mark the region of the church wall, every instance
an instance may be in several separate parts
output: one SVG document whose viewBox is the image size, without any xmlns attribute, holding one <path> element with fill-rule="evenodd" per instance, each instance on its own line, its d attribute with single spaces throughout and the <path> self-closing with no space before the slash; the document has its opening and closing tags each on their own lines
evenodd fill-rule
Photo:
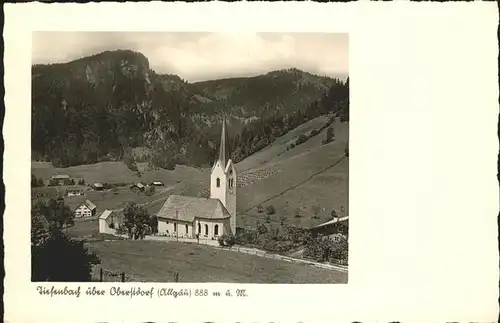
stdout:
<svg viewBox="0 0 500 323">
<path fill-rule="evenodd" d="M 200 224 L 201 230 L 200 238 L 207 238 L 209 239 L 216 238 L 226 232 L 223 230 L 230 230 L 229 219 L 219 219 L 215 220 L 201 219 L 196 219 L 195 222 L 195 234 L 198 233 L 198 224 Z M 218 234 L 219 235 L 215 236 L 215 226 L 218 225 Z M 208 227 L 208 235 L 205 234 L 205 225 L 209 226 Z"/>
<path fill-rule="evenodd" d="M 192 223 L 184 221 L 178 221 L 170 219 L 158 218 L 158 233 L 162 234 L 167 233 L 170 235 L 176 235 L 176 231 L 174 229 L 174 223 L 177 223 L 178 237 L 186 237 L 193 238 L 194 236 Z M 186 234 L 186 224 L 188 231 Z"/>
</svg>

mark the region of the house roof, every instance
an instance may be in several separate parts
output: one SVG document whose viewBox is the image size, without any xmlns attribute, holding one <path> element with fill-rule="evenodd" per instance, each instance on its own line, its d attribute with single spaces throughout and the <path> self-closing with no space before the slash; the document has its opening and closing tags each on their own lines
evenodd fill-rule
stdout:
<svg viewBox="0 0 500 323">
<path fill-rule="evenodd" d="M 326 222 L 314 227 L 315 228 L 319 228 L 323 227 L 337 223 L 343 224 L 344 225 L 348 225 L 348 221 L 349 217 L 347 216 L 343 216 L 345 217 L 337 218 L 333 219 L 327 222 Z"/>
<path fill-rule="evenodd" d="M 99 217 L 99 219 L 101 219 L 105 220 L 114 212 L 111 210 L 105 210 Z"/>
<path fill-rule="evenodd" d="M 68 179 L 71 177 L 68 175 L 56 175 L 52 176 L 52 179 Z"/>
<path fill-rule="evenodd" d="M 137 183 L 137 184 L 134 185 L 137 186 L 139 188 L 143 188 L 146 186 L 141 183 Z"/>
<path fill-rule="evenodd" d="M 86 199 L 83 204 L 85 204 L 90 210 L 94 210 L 96 207 L 97 206 L 90 201 L 91 200 Z"/>
<path fill-rule="evenodd" d="M 68 186 L 70 187 L 66 187 L 66 191 L 83 191 L 85 188 L 85 186 Z"/>
<path fill-rule="evenodd" d="M 181 221 L 192 222 L 195 218 L 210 219 L 222 219 L 229 218 L 230 214 L 220 201 L 219 199 L 203 198 L 185 196 L 175 195 L 171 195 L 164 204 L 157 214 L 158 218 L 176 219 Z"/>
<path fill-rule="evenodd" d="M 153 181 L 155 182 L 151 182 L 154 184 L 164 184 L 160 181 Z"/>
<path fill-rule="evenodd" d="M 96 187 L 103 187 L 103 184 L 99 183 L 93 183 L 92 185 Z"/>
</svg>

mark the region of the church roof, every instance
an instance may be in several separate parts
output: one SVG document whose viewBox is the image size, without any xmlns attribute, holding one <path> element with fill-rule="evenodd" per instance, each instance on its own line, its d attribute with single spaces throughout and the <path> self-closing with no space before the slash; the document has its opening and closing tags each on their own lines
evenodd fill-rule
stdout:
<svg viewBox="0 0 500 323">
<path fill-rule="evenodd" d="M 164 204 L 156 216 L 159 218 L 163 218 L 189 222 L 193 222 L 194 218 L 211 219 L 223 219 L 228 218 L 231 216 L 219 199 L 191 197 L 187 196 L 171 195 Z"/>
<path fill-rule="evenodd" d="M 222 167 L 224 170 L 230 158 L 231 154 L 231 152 L 229 146 L 229 141 L 227 132 L 226 128 L 226 124 L 225 117 L 223 117 L 222 124 L 221 136 L 221 140 L 219 150 L 219 159 L 222 163 Z"/>
</svg>

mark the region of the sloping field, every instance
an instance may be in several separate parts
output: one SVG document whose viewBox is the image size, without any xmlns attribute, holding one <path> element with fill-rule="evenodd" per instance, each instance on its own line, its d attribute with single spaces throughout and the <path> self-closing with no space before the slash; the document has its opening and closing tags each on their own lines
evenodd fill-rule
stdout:
<svg viewBox="0 0 500 323">
<path fill-rule="evenodd" d="M 261 167 L 270 162 L 274 162 L 280 155 L 286 152 L 286 148 L 302 134 L 306 134 L 315 129 L 319 128 L 327 122 L 328 117 L 320 116 L 305 123 L 290 131 L 286 134 L 276 139 L 271 145 L 248 157 L 236 165 L 239 173 L 241 173 L 251 169 L 255 169 Z M 289 151 L 288 155 L 295 155 L 300 153 L 305 149 L 302 147 L 307 147 L 307 142 Z M 321 137 L 321 141 L 325 137 L 324 132 L 323 134 L 319 134 L 315 137 Z"/>
<path fill-rule="evenodd" d="M 331 212 L 334 208 L 340 215 L 342 210 L 347 211 L 348 181 L 348 160 L 342 159 L 338 164 L 315 176 L 301 184 L 283 193 L 269 199 L 262 204 L 264 211 L 271 204 L 276 210 L 275 214 L 269 215 L 270 219 L 270 224 L 273 228 L 280 226 L 280 217 L 285 217 L 285 223 L 291 225 L 299 227 L 311 227 L 325 222 L 331 219 Z M 252 208 L 244 214 L 239 215 L 238 222 L 238 226 L 245 227 L 256 227 L 257 222 L 261 224 L 266 223 L 267 214 L 265 212 L 259 213 L 257 208 Z M 313 206 L 317 207 L 319 211 L 314 218 Z M 250 197 L 249 199 L 253 204 L 257 200 Z M 268 194 L 271 194 L 272 188 L 268 189 Z M 298 212 L 299 216 L 295 216 Z"/>
<path fill-rule="evenodd" d="M 235 283 L 347 283 L 347 273 L 313 267 L 303 264 L 293 263 L 230 251 L 216 249 L 208 246 L 170 242 L 121 240 L 110 242 L 97 242 L 88 244 L 89 250 L 96 253 L 101 259 L 101 267 L 114 272 L 123 272 L 141 281 L 156 282 L 173 282 L 174 273 L 179 272 L 179 282 L 210 282 Z"/>
<path fill-rule="evenodd" d="M 276 173 L 253 184 L 239 189 L 238 198 L 239 226 L 250 226 L 254 227 L 258 220 L 260 224 L 266 222 L 266 212 L 258 213 L 256 208 L 260 203 L 265 208 L 269 205 L 273 205 L 276 210 L 276 214 L 270 215 L 272 224 L 278 224 L 280 217 L 285 216 L 288 224 L 304 227 L 309 227 L 331 219 L 330 214 L 334 207 L 340 214 L 341 208 L 347 211 L 348 183 L 348 159 L 344 157 L 344 151 L 348 138 L 348 124 L 335 122 L 336 141 L 323 145 L 321 141 L 325 138 L 323 132 L 302 144 L 271 159 L 264 166 L 278 169 Z M 313 218 L 312 208 L 314 204 L 320 208 L 317 218 Z M 270 156 L 274 146 L 259 152 L 263 155 Z M 297 209 L 299 209 L 300 217 L 296 217 Z"/>
</svg>

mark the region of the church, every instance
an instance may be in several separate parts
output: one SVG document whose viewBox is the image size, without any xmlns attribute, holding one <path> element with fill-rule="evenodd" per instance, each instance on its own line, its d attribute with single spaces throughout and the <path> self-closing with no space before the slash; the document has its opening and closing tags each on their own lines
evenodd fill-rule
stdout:
<svg viewBox="0 0 500 323">
<path fill-rule="evenodd" d="M 157 215 L 158 223 L 158 234 L 167 234 L 185 238 L 196 238 L 197 236 L 201 239 L 216 239 L 224 234 L 236 234 L 236 170 L 230 156 L 229 142 L 226 127 L 225 119 L 222 120 L 221 140 L 218 157 L 215 161 L 211 170 L 210 181 L 210 198 L 203 198 L 175 195 L 171 195 L 164 204 Z"/>
</svg>

